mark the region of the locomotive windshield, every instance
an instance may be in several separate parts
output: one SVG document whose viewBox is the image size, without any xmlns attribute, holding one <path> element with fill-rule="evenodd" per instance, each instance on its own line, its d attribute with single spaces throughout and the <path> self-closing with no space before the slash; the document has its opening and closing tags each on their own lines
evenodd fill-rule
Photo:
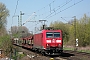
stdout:
<svg viewBox="0 0 90 60">
<path fill-rule="evenodd" d="M 47 32 L 46 35 L 47 38 L 59 38 L 60 36 L 60 32 Z"/>
</svg>

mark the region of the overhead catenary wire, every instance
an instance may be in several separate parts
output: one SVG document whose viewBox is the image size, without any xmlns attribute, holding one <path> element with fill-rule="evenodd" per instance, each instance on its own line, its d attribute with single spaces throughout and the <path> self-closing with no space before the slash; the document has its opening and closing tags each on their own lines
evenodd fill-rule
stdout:
<svg viewBox="0 0 90 60">
<path fill-rule="evenodd" d="M 47 18 L 55 12 L 56 15 L 56 11 L 58 11 L 60 9 L 65 6 L 73 0 L 70 0 L 68 1 L 64 4 L 61 6 L 62 5 L 57 6 L 60 8 L 58 8 L 47 16 L 44 18 Z M 54 9 L 55 9 L 55 8 L 54 7 Z"/>
<path fill-rule="evenodd" d="M 49 12 L 51 13 L 47 16 L 45 18 L 54 13 L 56 14 L 56 11 L 68 4 L 68 3 L 72 1 L 73 0 L 70 0 L 66 2 L 62 4 L 61 4 L 58 6 L 52 9 L 51 9 L 51 5 L 49 5 L 50 9 L 50 11 L 46 12 L 41 15 L 43 15 Z M 54 3 L 54 2 L 53 1 L 53 3 Z M 40 16 L 40 15 L 39 14 L 39 16 Z"/>
<path fill-rule="evenodd" d="M 64 18 L 74 18 L 70 16 L 68 17 L 59 17 L 62 19 L 67 22 L 69 22 Z M 83 12 L 82 14 L 78 14 L 74 16 L 83 16 Z M 90 13 L 88 12 L 85 13 L 86 15 Z"/>
<path fill-rule="evenodd" d="M 55 0 L 53 0 L 53 1 L 44 7 L 40 9 L 37 11 L 35 12 L 38 12 L 43 9 L 44 9 L 49 6 L 50 7 L 50 11 L 47 12 L 51 12 L 52 11 L 51 6 L 51 4 L 55 2 Z M 67 3 L 73 0 L 71 0 L 67 1 L 64 5 L 63 3 L 62 8 L 65 4 L 69 4 Z M 57 13 L 56 12 L 56 11 L 54 7 L 53 12 Z M 60 8 L 59 6 L 58 10 Z M 43 13 L 42 15 L 44 15 Z M 39 14 L 39 16 L 40 16 L 40 15 Z"/>
<path fill-rule="evenodd" d="M 29 22 L 33 15 L 35 15 L 35 11 L 23 24 L 23 25 L 28 22 Z"/>
<path fill-rule="evenodd" d="M 72 0 L 67 0 L 67 2 L 57 7 L 57 8 L 54 8 L 52 9 L 52 6 L 50 5 L 56 1 L 54 0 L 51 3 L 47 5 L 46 6 L 38 10 L 38 11 L 36 11 L 37 12 L 41 11 L 42 9 L 46 8 L 48 6 L 50 9 L 48 12 L 52 12 L 47 17 L 44 18 L 50 18 L 50 17 L 53 17 L 55 15 L 59 14 L 61 12 L 62 12 L 77 4 L 74 2 L 74 4 L 72 6 L 70 6 L 62 10 L 60 10 L 62 7 L 66 6 L 69 2 L 71 2 Z M 15 14 L 18 6 L 18 2 L 19 0 L 17 0 L 17 5 L 16 5 L 15 13 L 14 14 Z M 83 0 L 80 0 L 83 1 Z M 52 10 L 54 10 L 52 11 Z M 57 12 L 59 12 L 57 13 Z M 60 10 L 60 11 L 59 10 Z M 44 14 L 43 14 L 44 15 Z"/>
<path fill-rule="evenodd" d="M 33 15 L 37 12 L 38 12 L 43 9 L 46 8 L 46 7 L 56 1 L 54 0 L 53 1 L 44 7 L 40 9 L 33 13 Z M 28 22 L 30 22 L 28 21 L 32 19 L 30 19 L 32 15 L 23 23 L 23 25 Z M 18 6 L 18 2 L 17 0 L 17 4 Z"/>
<path fill-rule="evenodd" d="M 36 13 L 42 10 L 45 10 L 46 7 L 49 7 L 50 9 L 49 13 L 50 12 L 52 11 L 51 8 L 51 4 L 52 4 L 56 1 L 54 0 L 52 2 L 48 4 L 44 7 L 36 11 Z M 47 13 L 44 13 L 46 12 L 43 13 L 38 15 L 36 15 L 40 17 L 41 16 Z"/>
<path fill-rule="evenodd" d="M 55 8 L 52 9 L 51 4 L 47 5 L 48 7 L 49 5 L 50 10 L 47 12 L 45 12 L 38 16 L 46 15 L 45 14 L 50 12 L 50 14 L 55 13 L 56 15 L 56 11 L 61 8 L 68 4 L 68 3 L 72 1 L 73 0 L 70 0 L 66 2 L 65 3 L 60 5 Z M 51 2 L 54 3 L 56 1 Z"/>
<path fill-rule="evenodd" d="M 53 0 L 53 1 L 44 7 L 40 9 L 33 13 L 35 14 L 37 12 L 41 11 L 41 10 L 46 8 L 48 6 L 55 2 L 55 0 Z M 31 19 L 31 15 L 23 24 L 23 25 L 28 22 L 38 22 L 36 21 L 29 21 L 31 20 L 30 17 Z M 34 25 L 40 24 L 38 23 Z"/>
<path fill-rule="evenodd" d="M 51 3 L 46 6 L 46 7 L 49 6 L 50 8 L 50 10 L 48 12 L 52 13 L 51 14 L 54 13 L 56 14 L 56 11 L 63 7 L 72 1 L 73 0 L 71 0 L 67 1 L 67 2 L 63 4 L 58 6 L 57 9 L 53 8 L 53 12 L 52 12 Z M 54 3 L 56 1 L 54 0 L 52 3 Z M 44 8 L 45 8 L 45 7 L 44 6 Z M 41 10 L 42 10 L 42 9 L 41 8 Z M 43 15 L 43 14 L 42 13 L 42 15 Z M 39 14 L 39 16 L 40 16 L 40 15 Z"/>
<path fill-rule="evenodd" d="M 81 0 L 68 7 L 62 10 L 61 10 L 55 14 L 53 16 L 52 14 L 54 13 L 52 13 L 45 17 L 46 18 L 50 18 L 56 15 L 56 14 L 60 14 L 59 13 L 64 11 L 70 8 L 79 3 L 83 1 L 84 0 Z"/>
<path fill-rule="evenodd" d="M 56 1 L 54 0 L 53 1 L 44 7 L 36 11 L 37 12 L 38 12 L 45 8 L 54 2 Z"/>
<path fill-rule="evenodd" d="M 69 22 L 67 20 L 62 17 L 61 17 L 64 21 Z"/>
</svg>

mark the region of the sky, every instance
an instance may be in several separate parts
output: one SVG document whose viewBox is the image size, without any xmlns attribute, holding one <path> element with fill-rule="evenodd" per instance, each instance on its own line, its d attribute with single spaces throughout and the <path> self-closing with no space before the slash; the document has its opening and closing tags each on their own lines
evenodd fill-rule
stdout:
<svg viewBox="0 0 90 60">
<path fill-rule="evenodd" d="M 28 20 L 29 21 L 36 21 L 43 20 L 47 20 L 45 24 L 49 26 L 51 22 L 57 21 L 61 21 L 62 22 L 67 23 L 67 21 L 69 21 L 73 19 L 73 18 L 71 17 L 76 16 L 77 19 L 80 19 L 85 14 L 90 17 L 90 7 L 89 9 L 90 4 L 90 0 L 0 0 L 0 2 L 5 4 L 7 9 L 9 10 L 10 15 L 11 16 L 7 17 L 7 29 L 8 31 L 11 27 L 12 26 L 18 26 L 18 17 L 16 16 L 20 16 L 20 11 L 23 11 L 21 12 L 25 14 L 23 15 L 22 16 L 22 24 Z M 38 22 L 28 22 L 23 25 L 26 26 L 29 30 L 30 31 L 34 31 L 36 26 L 37 28 L 37 29 L 44 23 Z"/>
</svg>

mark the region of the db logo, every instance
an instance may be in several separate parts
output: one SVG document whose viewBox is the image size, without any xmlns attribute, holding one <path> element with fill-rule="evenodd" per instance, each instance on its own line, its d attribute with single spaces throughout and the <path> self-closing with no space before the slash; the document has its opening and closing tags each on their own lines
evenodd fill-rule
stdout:
<svg viewBox="0 0 90 60">
<path fill-rule="evenodd" d="M 52 43 L 55 43 L 55 39 L 54 40 L 53 38 Z"/>
</svg>

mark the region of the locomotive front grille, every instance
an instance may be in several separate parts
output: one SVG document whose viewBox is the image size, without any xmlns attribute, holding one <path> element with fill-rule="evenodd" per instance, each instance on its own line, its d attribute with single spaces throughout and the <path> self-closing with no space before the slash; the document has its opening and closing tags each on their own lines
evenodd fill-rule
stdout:
<svg viewBox="0 0 90 60">
<path fill-rule="evenodd" d="M 63 48 L 62 47 L 58 48 L 60 47 L 55 48 L 57 47 L 49 47 L 51 48 L 47 48 L 46 51 L 50 53 L 62 52 L 63 50 Z"/>
<path fill-rule="evenodd" d="M 62 50 L 62 47 L 56 47 L 58 48 L 54 47 L 48 47 L 50 48 L 46 48 L 46 50 Z"/>
</svg>

